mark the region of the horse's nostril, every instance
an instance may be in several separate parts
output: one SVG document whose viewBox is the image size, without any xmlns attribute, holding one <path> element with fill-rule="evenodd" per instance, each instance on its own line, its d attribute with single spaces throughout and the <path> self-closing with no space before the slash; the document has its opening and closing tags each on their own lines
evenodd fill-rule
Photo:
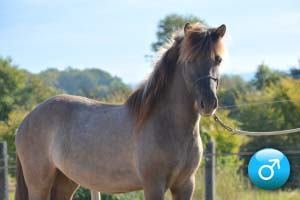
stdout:
<svg viewBox="0 0 300 200">
<path fill-rule="evenodd" d="M 202 109 L 204 109 L 204 103 L 201 99 L 201 103 L 200 104 Z"/>
</svg>

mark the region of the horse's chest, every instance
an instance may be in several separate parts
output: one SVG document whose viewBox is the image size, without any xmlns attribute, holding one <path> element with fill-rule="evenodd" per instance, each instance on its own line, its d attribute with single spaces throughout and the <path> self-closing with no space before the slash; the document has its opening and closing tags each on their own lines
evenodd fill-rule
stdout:
<svg viewBox="0 0 300 200">
<path fill-rule="evenodd" d="M 177 161 L 174 170 L 173 176 L 176 176 L 173 178 L 180 179 L 185 179 L 191 176 L 198 168 L 199 167 L 203 151 L 202 146 L 202 144 L 200 138 L 197 138 L 197 139 L 191 142 L 177 152 Z"/>
</svg>

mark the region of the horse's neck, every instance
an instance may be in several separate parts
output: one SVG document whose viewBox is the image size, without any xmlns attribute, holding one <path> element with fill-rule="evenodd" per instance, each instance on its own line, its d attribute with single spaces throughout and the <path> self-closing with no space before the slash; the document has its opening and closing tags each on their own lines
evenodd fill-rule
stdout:
<svg viewBox="0 0 300 200">
<path fill-rule="evenodd" d="M 183 78 L 181 72 L 180 66 L 177 66 L 177 68 L 172 81 L 163 99 L 159 104 L 156 113 L 160 116 L 161 120 L 166 120 L 160 122 L 163 123 L 167 121 L 174 125 L 172 128 L 182 130 L 189 134 L 193 131 L 198 127 L 199 115 L 195 103 L 195 99 L 187 89 Z"/>
</svg>

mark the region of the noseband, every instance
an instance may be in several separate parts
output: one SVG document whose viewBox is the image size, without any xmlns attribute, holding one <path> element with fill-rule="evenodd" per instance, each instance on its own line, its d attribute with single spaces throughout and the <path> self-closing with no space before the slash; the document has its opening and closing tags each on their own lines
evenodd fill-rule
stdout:
<svg viewBox="0 0 300 200">
<path fill-rule="evenodd" d="M 200 80 L 206 79 L 210 79 L 214 80 L 217 84 L 217 88 L 219 84 L 219 78 L 213 77 L 215 76 L 208 75 L 207 76 L 203 76 L 196 79 L 193 83 L 194 84 L 198 83 Z"/>
</svg>

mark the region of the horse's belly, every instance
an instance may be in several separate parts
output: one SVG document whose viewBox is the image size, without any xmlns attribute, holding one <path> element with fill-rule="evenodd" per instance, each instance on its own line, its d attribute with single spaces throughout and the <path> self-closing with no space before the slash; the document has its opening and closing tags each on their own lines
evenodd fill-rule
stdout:
<svg viewBox="0 0 300 200">
<path fill-rule="evenodd" d="M 110 193 L 114 193 L 127 192 L 141 189 L 141 185 L 139 180 L 137 176 L 130 167 L 122 165 L 113 165 L 113 164 L 105 166 L 100 167 L 96 167 L 84 165 L 78 166 L 73 164 L 67 167 L 59 167 L 62 172 L 71 179 L 80 185 L 87 188 L 102 192 Z"/>
<path fill-rule="evenodd" d="M 110 141 L 103 143 L 97 141 L 94 145 L 92 141 L 82 141 L 82 143 L 77 143 L 77 145 L 71 145 L 65 146 L 68 141 L 64 141 L 64 145 L 59 145 L 56 149 L 53 157 L 56 167 L 64 173 L 68 177 L 79 184 L 87 188 L 99 191 L 110 193 L 126 192 L 140 189 L 141 185 L 135 169 L 132 157 L 132 149 L 129 148 L 133 145 L 128 144 L 123 141 L 123 145 L 119 145 L 119 142 L 115 143 Z"/>
</svg>

